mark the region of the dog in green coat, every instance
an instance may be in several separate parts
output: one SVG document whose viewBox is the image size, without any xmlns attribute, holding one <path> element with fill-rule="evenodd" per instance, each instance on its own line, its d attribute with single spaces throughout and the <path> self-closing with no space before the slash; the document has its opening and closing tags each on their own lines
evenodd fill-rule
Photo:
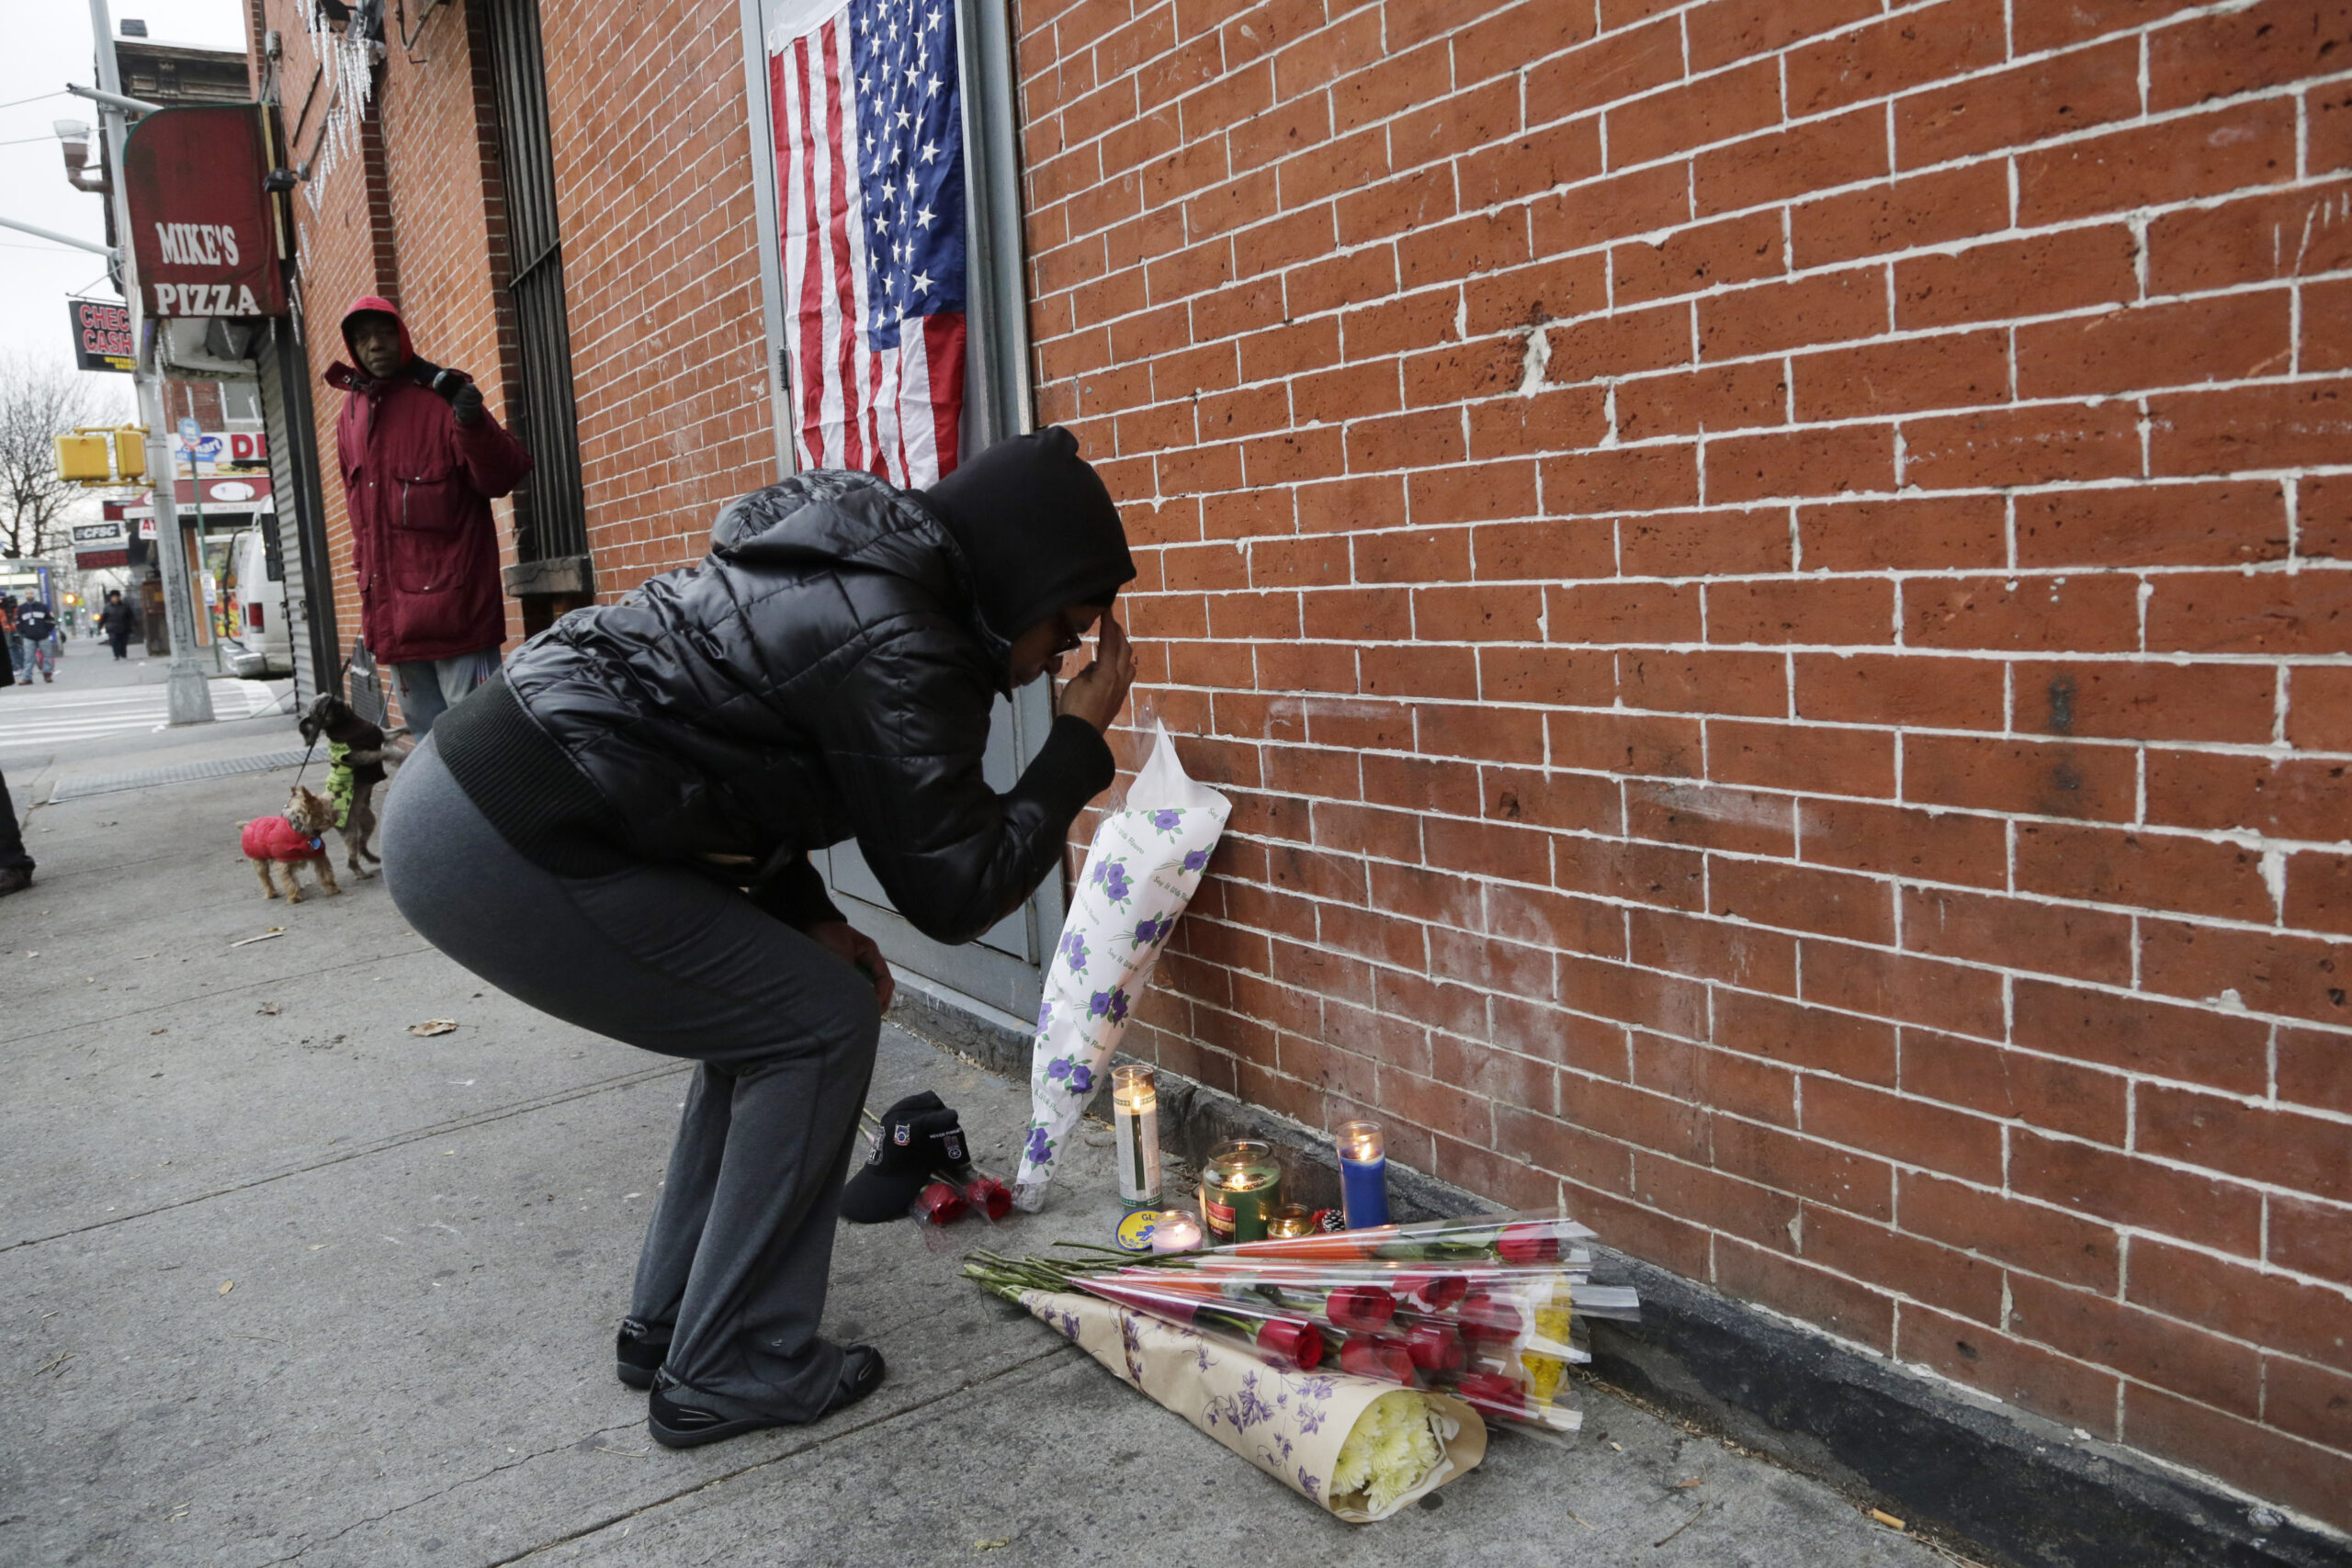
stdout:
<svg viewBox="0 0 2352 1568">
<path fill-rule="evenodd" d="M 340 695 L 324 692 L 313 702 L 298 725 L 307 743 L 314 746 L 322 737 L 328 741 L 330 764 L 326 797 L 334 806 L 333 826 L 344 840 L 347 867 L 356 879 L 375 875 L 365 863 L 381 861 L 369 848 L 378 820 L 372 803 L 373 795 L 388 775 L 388 770 L 404 759 L 408 750 L 397 742 L 408 733 L 404 728 L 388 732 L 360 716 Z"/>
</svg>

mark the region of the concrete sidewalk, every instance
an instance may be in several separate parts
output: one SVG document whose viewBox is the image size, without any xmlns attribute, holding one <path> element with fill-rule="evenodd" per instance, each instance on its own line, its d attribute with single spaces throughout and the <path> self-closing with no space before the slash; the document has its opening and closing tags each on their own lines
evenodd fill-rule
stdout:
<svg viewBox="0 0 2352 1568">
<path fill-rule="evenodd" d="M 891 1375 L 875 1398 L 827 1423 L 673 1454 L 647 1438 L 642 1400 L 613 1379 L 609 1347 L 681 1098 L 685 1067 L 546 1020 L 480 984 L 412 934 L 376 880 L 293 908 L 264 900 L 236 846 L 237 826 L 283 802 L 284 769 L 67 800 L 31 811 L 37 886 L 0 903 L 0 1361 L 10 1391 L 0 1437 L 0 1563 L 259 1568 L 266 1564 L 772 1564 L 1359 1563 L 1926 1564 L 1945 1559 L 1828 1490 L 1586 1389 L 1587 1432 L 1572 1442 L 1501 1433 L 1482 1468 L 1392 1521 L 1356 1529 L 1324 1517 L 957 1274 L 961 1247 L 1041 1250 L 1057 1235 L 1104 1239 L 1115 1213 L 1105 1132 L 1096 1132 L 1049 1213 L 1002 1229 L 842 1228 L 827 1333 L 881 1346 Z M 982 1161 L 1010 1174 L 1027 1092 L 895 1029 L 886 1031 L 872 1104 L 927 1085 L 961 1109 Z M 160 763 L 181 743 L 282 750 L 291 725 L 252 720 L 235 736 L 158 738 Z M 91 770 L 137 769 L 141 757 L 114 746 Z M 410 1024 L 456 1019 L 455 1032 L 418 1039 Z"/>
</svg>

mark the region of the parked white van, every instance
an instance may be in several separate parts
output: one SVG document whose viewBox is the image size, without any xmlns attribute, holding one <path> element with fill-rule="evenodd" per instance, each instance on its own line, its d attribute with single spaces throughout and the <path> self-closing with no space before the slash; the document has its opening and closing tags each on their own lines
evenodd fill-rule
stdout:
<svg viewBox="0 0 2352 1568">
<path fill-rule="evenodd" d="M 256 514 L 256 526 L 239 531 L 231 537 L 226 577 L 220 588 L 237 606 L 239 634 L 223 651 L 231 673 L 244 680 L 285 677 L 294 671 L 290 623 L 288 613 L 282 565 L 272 545 L 276 519 L 268 513 Z"/>
</svg>

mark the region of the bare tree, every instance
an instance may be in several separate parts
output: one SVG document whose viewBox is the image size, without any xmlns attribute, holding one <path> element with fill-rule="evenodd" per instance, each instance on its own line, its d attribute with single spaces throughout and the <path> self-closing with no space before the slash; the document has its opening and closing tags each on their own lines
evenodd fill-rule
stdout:
<svg viewBox="0 0 2352 1568">
<path fill-rule="evenodd" d="M 53 437 L 119 414 L 119 389 L 96 387 L 96 374 L 81 372 L 56 361 L 20 353 L 0 354 L 0 556 L 38 557 L 63 547 L 67 516 L 84 498 L 81 487 L 60 479 Z"/>
</svg>

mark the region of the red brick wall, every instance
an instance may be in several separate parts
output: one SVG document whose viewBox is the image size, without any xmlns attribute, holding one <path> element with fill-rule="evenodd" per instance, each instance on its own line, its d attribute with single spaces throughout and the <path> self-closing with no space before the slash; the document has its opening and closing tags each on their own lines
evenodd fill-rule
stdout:
<svg viewBox="0 0 2352 1568">
<path fill-rule="evenodd" d="M 1039 412 L 1079 429 L 1144 543 L 1131 611 L 1155 706 L 1237 802 L 1231 835 L 1131 1039 L 1170 1065 L 1321 1126 L 1370 1111 L 1406 1161 L 1509 1200 L 1566 1202 L 1632 1252 L 1973 1386 L 2352 1526 L 2352 93 L 2341 4 L 1853 0 L 1021 0 Z"/>
<path fill-rule="evenodd" d="M 2352 904 L 2342 772 L 2352 749 L 2352 447 L 2338 400 L 2352 366 L 2352 99 L 2340 6 L 1871 0 L 1395 0 L 1392 5 L 1028 0 L 1019 6 L 1040 415 L 1075 425 L 1125 504 L 1144 574 L 1130 604 L 1156 711 L 1237 801 L 1233 831 L 1131 1039 L 1171 1066 L 1319 1125 L 1369 1111 L 1402 1159 L 1501 1198 L 1567 1201 L 1628 1250 L 1964 1382 L 2352 1525 L 2352 1013 L 2343 976 Z M 773 474 L 737 8 L 719 0 L 617 8 L 542 0 L 591 544 L 605 596 L 697 555 L 716 506 Z M 424 352 L 474 371 L 502 410 L 514 373 L 486 51 L 478 17 L 449 6 L 384 69 L 379 177 L 349 160 L 298 213 L 317 367 L 341 352 L 334 315 L 396 272 Z M 310 74 L 289 0 L 254 0 L 286 36 L 289 118 Z"/>
<path fill-rule="evenodd" d="M 165 412 L 175 425 L 180 417 L 193 417 L 209 431 L 219 431 L 226 419 L 219 382 L 167 378 L 164 384 L 163 400 Z"/>
<path fill-rule="evenodd" d="M 541 0 L 553 147 L 561 219 L 586 510 L 600 592 L 608 600 L 653 573 L 700 559 L 720 505 L 776 478 L 776 453 L 769 402 L 740 12 L 731 0 L 673 0 L 629 8 L 581 0 Z"/>
<path fill-rule="evenodd" d="M 313 378 L 311 389 L 320 450 L 320 477 L 341 657 L 361 633 L 356 585 L 351 569 L 350 533 L 334 443 L 334 423 L 344 396 L 322 379 L 328 366 L 347 355 L 337 324 L 345 303 L 395 281 L 378 277 L 366 174 L 348 151 L 332 174 L 322 174 L 294 194 L 290 206 L 295 216 L 298 295 Z M 280 29 L 284 41 L 278 89 L 291 158 L 317 160 L 321 118 L 329 97 L 292 0 L 259 0 L 248 32 L 257 40 L 269 27 Z"/>
<path fill-rule="evenodd" d="M 501 362 L 499 310 L 486 282 L 494 276 L 492 217 L 496 214 L 495 144 L 478 130 L 489 98 L 486 58 L 476 72 L 463 8 L 447 6 L 423 32 L 413 57 L 393 45 L 377 78 L 377 102 L 333 172 L 321 172 L 294 196 L 300 295 L 310 356 L 336 616 L 345 648 L 361 634 L 361 617 L 334 432 L 345 394 L 325 385 L 325 369 L 348 355 L 338 327 L 345 307 L 359 295 L 380 294 L 400 305 L 421 355 L 467 371 L 481 384 L 492 413 L 504 417 L 510 368 Z M 256 0 L 248 29 L 256 39 L 273 27 L 284 37 L 278 94 L 296 162 L 313 157 L 328 95 L 293 0 Z M 505 559 L 512 560 L 511 501 L 494 502 Z"/>
<path fill-rule="evenodd" d="M 579 0 L 541 0 L 591 554 L 608 599 L 656 571 L 697 558 L 719 504 L 774 478 L 738 12 L 714 0 L 625 12 Z M 421 355 L 475 375 L 502 419 L 519 385 L 519 357 L 503 287 L 510 274 L 489 49 L 481 17 L 472 8 L 445 5 L 422 31 L 415 51 L 389 50 L 366 155 L 357 148 L 295 205 L 314 375 L 345 354 L 337 325 L 342 308 L 359 293 L 390 292 L 401 302 Z M 339 621 L 355 637 L 360 617 L 331 431 L 343 395 L 315 381 Z M 313 62 L 291 0 L 261 0 L 256 28 L 286 32 L 282 96 L 290 127 L 309 93 Z M 506 562 L 514 560 L 511 502 L 495 503 Z M 509 638 L 520 636 L 519 609 L 510 603 Z M 307 123 L 298 146 L 307 154 L 315 135 Z"/>
</svg>

